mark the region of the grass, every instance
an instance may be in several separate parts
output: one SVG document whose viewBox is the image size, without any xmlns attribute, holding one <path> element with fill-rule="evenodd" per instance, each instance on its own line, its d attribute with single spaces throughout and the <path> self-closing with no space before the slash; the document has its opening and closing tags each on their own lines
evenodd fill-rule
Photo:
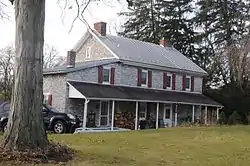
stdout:
<svg viewBox="0 0 250 166">
<path fill-rule="evenodd" d="M 66 165 L 103 166 L 131 166 L 133 165 L 150 166 L 164 165 L 171 166 L 244 166 L 249 165 L 250 161 L 250 126 L 235 126 L 231 127 L 183 128 L 177 128 L 139 131 L 116 133 L 103 133 L 67 135 L 49 135 L 49 139 L 68 145 L 78 151 L 78 157 L 73 161 Z"/>
</svg>

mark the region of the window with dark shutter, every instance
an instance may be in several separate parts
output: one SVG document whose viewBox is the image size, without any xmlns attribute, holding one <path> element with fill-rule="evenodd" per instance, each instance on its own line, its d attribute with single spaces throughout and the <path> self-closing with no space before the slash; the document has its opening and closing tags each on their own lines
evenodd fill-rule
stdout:
<svg viewBox="0 0 250 166">
<path fill-rule="evenodd" d="M 182 81 L 182 90 L 185 91 L 186 89 L 186 76 L 184 74 Z"/>
<path fill-rule="evenodd" d="M 141 83 L 142 71 L 141 69 L 138 69 L 137 80 L 137 85 L 140 86 L 141 86 Z"/>
<path fill-rule="evenodd" d="M 192 76 L 191 79 L 191 90 L 193 93 L 194 89 L 194 76 Z"/>
<path fill-rule="evenodd" d="M 111 68 L 111 77 L 110 84 L 112 84 L 112 86 L 115 82 L 115 68 Z"/>
<path fill-rule="evenodd" d="M 151 88 L 152 86 L 152 71 L 148 71 L 148 87 Z"/>
<path fill-rule="evenodd" d="M 166 89 L 167 85 L 167 73 L 165 71 L 163 74 L 163 89 Z"/>
<path fill-rule="evenodd" d="M 176 88 L 176 74 L 172 74 L 172 90 L 175 90 Z"/>
<path fill-rule="evenodd" d="M 100 66 L 98 68 L 98 83 L 102 83 L 103 81 L 103 68 L 104 67 Z"/>
</svg>

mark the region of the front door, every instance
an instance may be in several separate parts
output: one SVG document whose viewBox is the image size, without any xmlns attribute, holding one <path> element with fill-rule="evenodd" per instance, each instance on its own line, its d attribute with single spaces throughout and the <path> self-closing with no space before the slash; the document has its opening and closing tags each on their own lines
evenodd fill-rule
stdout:
<svg viewBox="0 0 250 166">
<path fill-rule="evenodd" d="M 109 124 L 109 102 L 107 101 L 101 101 L 100 104 L 100 126 L 108 126 Z"/>
<path fill-rule="evenodd" d="M 163 115 L 163 119 L 165 127 L 172 127 L 172 105 L 170 104 L 165 104 L 164 106 Z"/>
</svg>

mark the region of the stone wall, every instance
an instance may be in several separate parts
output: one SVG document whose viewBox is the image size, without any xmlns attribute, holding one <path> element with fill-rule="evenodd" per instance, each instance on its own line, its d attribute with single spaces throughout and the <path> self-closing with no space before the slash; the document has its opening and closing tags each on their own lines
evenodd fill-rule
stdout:
<svg viewBox="0 0 250 166">
<path fill-rule="evenodd" d="M 115 63 L 107 65 L 103 66 L 105 67 L 111 67 L 115 68 L 115 84 L 118 85 L 126 86 L 137 87 L 137 80 L 138 68 L 133 66 L 124 65 L 119 63 Z M 68 74 L 67 78 L 72 80 L 76 80 L 90 82 L 97 83 L 98 81 L 98 67 L 94 67 L 87 69 L 78 71 L 71 73 Z M 163 75 L 164 71 L 156 70 L 152 70 L 152 88 L 155 89 L 163 89 Z M 194 82 L 194 91 L 197 92 L 202 93 L 202 78 L 200 77 L 195 77 Z M 176 91 L 182 91 L 182 75 L 178 74 L 176 74 Z"/>
<path fill-rule="evenodd" d="M 46 76 L 46 74 L 43 78 L 43 93 L 48 93 L 52 94 L 52 106 L 59 110 L 59 111 L 64 112 L 65 112 L 66 95 L 68 94 L 66 90 L 66 76 L 65 74 L 62 74 L 58 75 L 50 75 Z"/>
<path fill-rule="evenodd" d="M 109 58 L 113 58 L 114 56 L 102 45 L 101 45 L 92 35 L 88 37 L 88 38 L 82 46 L 77 52 L 76 57 L 76 62 L 80 62 L 92 60 L 105 59 Z M 86 56 L 87 52 L 89 53 L 89 56 Z M 87 50 L 88 48 L 88 52 Z"/>
</svg>

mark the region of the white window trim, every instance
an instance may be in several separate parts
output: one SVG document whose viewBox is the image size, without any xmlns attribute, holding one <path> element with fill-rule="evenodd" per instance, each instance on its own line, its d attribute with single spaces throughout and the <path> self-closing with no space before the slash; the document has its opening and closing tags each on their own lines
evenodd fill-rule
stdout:
<svg viewBox="0 0 250 166">
<path fill-rule="evenodd" d="M 189 88 L 186 88 L 186 85 L 185 86 L 186 91 L 191 91 L 191 88 L 192 84 L 191 86 L 192 81 L 191 80 L 191 76 L 186 76 L 186 79 L 187 79 L 188 77 L 190 81 L 189 82 Z M 185 79 L 185 84 L 186 82 L 186 81 Z"/>
<path fill-rule="evenodd" d="M 109 113 L 110 109 L 109 111 L 110 107 L 109 109 L 110 105 L 110 102 L 108 101 L 100 101 L 99 105 L 100 103 L 99 110 L 99 126 L 101 126 L 101 118 L 103 117 L 107 117 L 107 126 L 109 126 Z M 106 115 L 101 115 L 102 103 L 103 102 L 107 102 L 108 104 L 108 114 Z"/>
<path fill-rule="evenodd" d="M 166 86 L 166 89 L 171 90 L 172 90 L 172 86 L 173 78 L 172 74 L 168 73 L 167 72 L 167 77 L 170 76 L 171 77 L 170 86 L 171 87 Z"/>
<path fill-rule="evenodd" d="M 86 54 L 85 52 L 86 55 L 85 56 L 88 60 L 91 56 L 91 46 L 88 46 L 86 49 Z"/>
<path fill-rule="evenodd" d="M 140 113 L 141 109 L 139 107 L 139 121 L 144 120 L 146 120 L 147 114 L 147 102 L 140 102 L 146 105 L 145 106 L 144 114 L 145 112 L 144 117 L 140 117 L 140 116 L 141 111 Z M 140 106 L 140 105 L 139 104 L 139 106 Z"/>
<path fill-rule="evenodd" d="M 148 70 L 143 69 L 141 75 L 142 78 L 142 73 L 145 72 L 146 74 L 146 84 L 142 84 L 141 82 L 141 86 L 146 87 L 148 86 Z"/>
<path fill-rule="evenodd" d="M 103 84 L 110 84 L 111 80 L 111 67 L 105 67 L 104 65 L 103 70 L 103 74 L 105 69 L 108 70 L 109 70 L 109 81 L 107 82 L 108 81 L 104 81 L 104 73 L 103 75 L 103 79 L 102 77 L 103 81 Z"/>
</svg>

